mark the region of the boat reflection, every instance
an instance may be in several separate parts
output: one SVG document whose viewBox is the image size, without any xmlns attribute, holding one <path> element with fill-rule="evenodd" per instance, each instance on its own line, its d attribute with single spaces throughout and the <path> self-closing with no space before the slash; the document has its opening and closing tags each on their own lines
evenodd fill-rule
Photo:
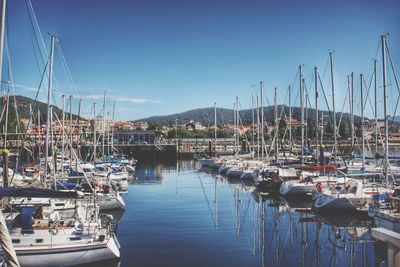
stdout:
<svg viewBox="0 0 400 267">
<path fill-rule="evenodd" d="M 361 217 L 356 215 L 318 214 L 311 210 L 311 201 L 306 199 L 286 198 L 273 194 L 256 187 L 252 181 L 243 181 L 239 179 L 229 179 L 212 172 L 197 171 L 196 164 L 191 161 L 179 162 L 172 166 L 166 165 L 153 165 L 154 172 L 148 171 L 156 176 L 156 172 L 160 172 L 160 182 L 165 179 L 163 191 L 157 186 L 158 194 L 164 198 L 172 196 L 170 211 L 177 212 L 177 218 L 184 217 L 180 214 L 189 214 L 196 219 L 181 219 L 180 222 L 186 229 L 185 235 L 191 236 L 190 242 L 199 241 L 201 252 L 211 254 L 218 250 L 218 255 L 224 255 L 228 266 L 244 266 L 235 264 L 239 257 L 250 266 L 383 266 L 385 252 L 381 253 L 382 247 L 372 239 L 369 232 L 374 223 L 369 218 Z M 174 237 L 181 234 L 181 227 L 169 229 L 175 232 Z M 207 261 L 212 266 L 220 266 L 210 257 Z M 181 190 L 179 195 L 171 194 L 171 190 L 176 190 Z M 194 257 L 192 249 L 184 251 Z M 216 246 L 210 245 L 210 241 L 215 242 Z M 155 203 L 154 208 L 158 208 L 159 203 Z M 186 201 L 181 201 L 183 195 Z"/>
<path fill-rule="evenodd" d="M 379 248 L 369 234 L 369 230 L 373 225 L 373 221 L 366 216 L 343 214 L 345 215 L 331 214 L 316 214 L 311 209 L 311 202 L 305 199 L 287 198 L 271 195 L 258 189 L 252 184 L 245 183 L 237 179 L 227 179 L 230 188 L 233 192 L 234 208 L 234 230 L 236 238 L 251 243 L 251 252 L 254 256 L 259 258 L 259 266 L 362 266 L 373 265 L 384 260 L 374 256 Z M 210 175 L 211 180 L 220 176 Z"/>
</svg>

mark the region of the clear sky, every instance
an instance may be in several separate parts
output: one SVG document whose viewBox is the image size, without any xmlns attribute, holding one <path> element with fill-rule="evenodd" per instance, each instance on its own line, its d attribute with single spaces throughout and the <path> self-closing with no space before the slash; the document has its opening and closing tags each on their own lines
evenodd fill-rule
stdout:
<svg viewBox="0 0 400 267">
<path fill-rule="evenodd" d="M 139 0 L 90 1 L 86 0 L 31 0 L 48 52 L 50 41 L 49 32 L 56 34 L 76 86 L 73 91 L 62 66 L 60 53 L 56 51 L 55 62 L 55 101 L 60 105 L 60 94 L 74 95 L 75 105 L 79 96 L 84 99 L 83 114 L 89 114 L 93 101 L 100 108 L 104 89 L 108 89 L 107 106 L 109 110 L 115 100 L 117 104 L 116 118 L 122 120 L 139 119 L 147 116 L 169 114 L 196 108 L 213 106 L 214 101 L 220 107 L 231 108 L 237 95 L 243 108 L 251 108 L 251 84 L 257 84 L 264 79 L 266 95 L 272 102 L 273 87 L 278 86 L 279 102 L 287 105 L 287 88 L 290 83 L 296 88 L 292 101 L 298 103 L 295 97 L 298 84 L 294 83 L 299 64 L 304 64 L 304 75 L 308 89 L 312 89 L 312 76 L 314 65 L 318 67 L 326 89 L 330 92 L 329 70 L 327 66 L 329 49 L 334 50 L 336 94 L 336 110 L 342 110 L 347 88 L 346 75 L 353 71 L 358 75 L 362 71 L 369 80 L 373 57 L 381 55 L 377 51 L 381 34 L 389 32 L 388 41 L 395 66 L 400 64 L 400 2 L 380 0 L 337 0 L 333 1 L 309 0 L 298 1 L 279 0 Z M 40 80 L 44 65 L 36 60 L 34 47 L 36 43 L 28 14 L 25 0 L 9 0 L 7 14 L 8 39 L 15 93 L 33 97 Z M 7 80 L 7 67 L 3 64 L 3 80 Z M 40 99 L 46 98 L 43 91 Z"/>
</svg>

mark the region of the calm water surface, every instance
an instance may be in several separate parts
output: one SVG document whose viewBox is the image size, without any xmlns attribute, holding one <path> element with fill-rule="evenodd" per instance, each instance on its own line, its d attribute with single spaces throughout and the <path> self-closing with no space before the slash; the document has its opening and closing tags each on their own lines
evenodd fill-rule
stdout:
<svg viewBox="0 0 400 267">
<path fill-rule="evenodd" d="M 180 161 L 175 164 L 142 164 L 138 166 L 134 181 L 129 188 L 129 194 L 125 196 L 126 210 L 119 224 L 117 232 L 121 247 L 121 258 L 119 263 L 111 262 L 110 266 L 233 266 L 385 266 L 386 249 L 384 245 L 374 242 L 370 236 L 369 229 L 373 224 L 368 219 L 334 215 L 322 217 L 308 212 L 298 210 L 308 203 L 288 202 L 281 198 L 272 198 L 258 192 L 253 185 L 246 185 L 238 181 L 231 181 L 210 173 L 199 170 L 199 166 L 193 161 Z"/>
</svg>

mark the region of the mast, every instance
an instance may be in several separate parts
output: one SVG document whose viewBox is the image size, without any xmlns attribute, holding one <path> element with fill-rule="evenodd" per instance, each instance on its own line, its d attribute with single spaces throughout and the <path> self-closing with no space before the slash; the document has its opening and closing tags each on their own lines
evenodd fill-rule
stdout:
<svg viewBox="0 0 400 267">
<path fill-rule="evenodd" d="M 9 105 L 9 97 L 10 93 L 9 84 L 7 84 L 8 88 L 7 92 L 5 98 L 6 96 L 6 112 L 5 116 L 4 135 L 4 149 L 8 148 L 7 147 L 7 139 L 8 127 L 8 123 Z M 0 62 L 2 62 L 1 60 Z"/>
<path fill-rule="evenodd" d="M 72 139 L 73 133 L 73 125 L 72 108 L 72 96 L 71 94 L 69 98 L 70 104 L 70 167 L 72 170 L 72 160 L 73 150 L 73 137 Z"/>
<path fill-rule="evenodd" d="M 215 157 L 217 154 L 217 117 L 216 102 L 214 104 L 214 134 L 215 150 Z"/>
<path fill-rule="evenodd" d="M 2 251 L 7 262 L 11 267 L 19 267 L 20 265 L 14 249 L 10 235 L 8 230 L 7 225 L 4 219 L 1 209 L 0 210 L 0 237 L 1 235 L 0 242 Z M 0 13 L 0 86 L 2 79 L 2 60 L 3 52 L 4 34 L 4 30 L 6 11 L 6 0 L 2 0 L 0 7 L 1 8 Z M 3 159 L 6 163 L 8 160 L 8 152 L 4 146 Z M 7 170 L 8 167 L 3 169 L 4 176 L 6 176 Z"/>
<path fill-rule="evenodd" d="M 53 162 L 53 167 L 51 171 L 52 171 L 54 187 L 57 188 L 56 185 L 56 181 L 55 176 L 57 169 L 57 160 L 55 147 L 56 147 L 54 139 L 54 135 L 53 120 L 53 106 L 50 106 L 50 146 L 51 148 L 50 152 L 52 156 Z"/>
<path fill-rule="evenodd" d="M 110 155 L 110 145 L 109 147 L 110 141 L 110 114 L 108 110 L 107 115 L 107 154 Z"/>
<path fill-rule="evenodd" d="M 255 85 L 251 85 L 252 99 L 252 148 L 253 156 L 255 156 L 254 151 L 255 153 L 254 148 L 255 140 L 254 133 L 255 135 L 254 130 L 255 125 L 254 120 L 255 112 L 254 108 L 254 104 L 253 87 Z"/>
<path fill-rule="evenodd" d="M 324 111 L 322 111 L 321 114 L 321 128 L 320 141 L 321 145 L 323 144 L 324 128 Z"/>
<path fill-rule="evenodd" d="M 288 88 L 289 100 L 289 154 L 291 154 L 292 150 L 292 115 L 291 98 L 291 87 L 290 84 Z"/>
<path fill-rule="evenodd" d="M 378 123 L 377 118 L 378 114 L 377 105 L 377 74 L 376 70 L 377 66 L 377 61 L 378 60 L 374 59 L 374 108 L 375 126 L 375 154 L 379 153 L 378 152 Z M 376 156 L 375 157 L 376 159 Z"/>
<path fill-rule="evenodd" d="M 234 107 L 234 111 L 233 109 L 234 117 L 234 140 L 235 138 L 234 143 L 234 153 L 236 156 L 237 152 L 236 154 L 237 148 L 237 136 L 236 138 L 237 133 L 236 122 L 237 122 L 236 115 L 236 103 L 235 101 L 233 105 Z"/>
<path fill-rule="evenodd" d="M 305 133 L 305 141 L 304 139 L 305 145 L 308 149 L 309 148 L 308 141 L 308 107 L 309 103 L 308 99 L 309 99 L 308 93 L 306 89 L 306 85 L 305 80 L 303 77 L 303 82 L 305 97 L 304 103 L 305 109 L 304 129 Z"/>
<path fill-rule="evenodd" d="M 257 115 L 256 113 L 257 117 L 257 158 L 261 157 L 260 156 L 260 117 L 259 102 L 259 98 L 260 97 L 256 96 L 256 101 L 257 111 Z"/>
<path fill-rule="evenodd" d="M 96 128 L 97 126 L 96 109 L 96 104 L 94 101 L 93 108 L 94 118 L 93 135 L 93 162 L 97 161 L 96 160 L 97 144 Z"/>
<path fill-rule="evenodd" d="M 315 82 L 314 80 L 315 86 L 315 127 L 315 133 L 316 147 L 316 151 L 317 167 L 319 164 L 319 126 L 318 107 L 318 98 L 319 94 L 318 89 L 317 70 L 317 67 L 315 65 L 314 70 L 314 76 Z"/>
<path fill-rule="evenodd" d="M 354 151 L 354 147 L 355 145 L 354 141 L 355 137 L 355 133 L 354 116 L 354 73 L 352 72 L 350 76 L 350 96 L 351 101 L 350 104 L 351 122 L 351 140 L 352 152 Z"/>
<path fill-rule="evenodd" d="M 102 130 L 102 157 L 104 157 L 105 151 L 105 100 L 107 89 L 104 92 L 103 102 L 102 115 L 103 119 Z"/>
<path fill-rule="evenodd" d="M 3 53 L 4 33 L 5 20 L 6 10 L 6 0 L 2 0 L 1 4 L 0 19 L 0 67 L 0 84 L 1 86 L 2 76 L 2 71 Z M 6 116 L 5 120 L 6 120 L 5 124 L 4 137 L 4 150 L 6 150 L 7 130 L 8 120 L 8 108 L 9 104 L 7 103 L 9 102 L 8 95 L 9 95 L 7 92 L 6 97 L 7 101 L 6 106 L 7 104 L 6 111 Z"/>
<path fill-rule="evenodd" d="M 389 148 L 388 144 L 389 140 L 388 141 L 389 136 L 388 129 L 387 105 L 387 98 L 386 77 L 386 36 L 382 34 L 381 38 L 382 46 L 382 64 L 383 74 L 382 72 L 383 78 L 383 85 L 384 105 L 384 118 L 385 138 L 385 148 L 384 169 L 384 173 L 386 181 L 387 183 L 388 181 L 388 167 L 389 162 L 388 158 Z"/>
<path fill-rule="evenodd" d="M 361 99 L 361 129 L 362 147 L 362 170 L 365 170 L 365 140 L 364 121 L 364 104 L 363 85 L 363 74 L 360 74 L 360 81 Z"/>
<path fill-rule="evenodd" d="M 335 101 L 335 92 L 334 83 L 333 72 L 333 68 L 332 51 L 329 52 L 330 64 L 331 81 L 332 93 L 332 102 L 333 108 L 332 106 L 333 112 L 333 130 L 334 142 L 333 146 L 334 162 L 336 166 L 337 158 L 337 137 L 336 132 L 337 134 L 336 127 L 336 120 Z"/>
<path fill-rule="evenodd" d="M 303 66 L 299 65 L 299 82 L 300 96 L 301 114 L 301 165 L 305 164 L 304 163 L 304 88 L 302 76 L 302 67 Z"/>
<path fill-rule="evenodd" d="M 41 164 L 40 160 L 41 156 L 41 152 L 40 147 L 42 143 L 41 131 L 40 116 L 40 110 L 38 106 L 37 115 L 38 132 L 39 147 L 38 152 L 39 164 L 39 168 Z"/>
<path fill-rule="evenodd" d="M 278 148 L 279 150 L 278 145 L 279 147 L 278 140 L 279 136 L 278 133 L 279 129 L 278 118 L 277 101 L 277 87 L 275 87 L 274 96 L 274 105 L 275 123 L 275 161 L 278 162 L 278 152 L 279 154 Z"/>
<path fill-rule="evenodd" d="M 115 111 L 115 107 L 116 103 L 114 101 L 112 116 L 112 126 L 111 130 L 112 132 L 111 136 L 112 134 L 111 141 L 111 152 L 113 155 L 114 151 L 114 127 Z"/>
<path fill-rule="evenodd" d="M 81 141 L 80 128 L 80 122 L 81 108 L 82 98 L 79 99 L 78 112 L 77 125 L 78 129 L 77 136 L 77 143 Z"/>
<path fill-rule="evenodd" d="M 61 169 L 61 176 L 63 179 L 64 175 L 64 151 L 65 141 L 64 137 L 65 131 L 64 133 L 65 121 L 65 95 L 62 95 L 62 136 L 61 140 L 62 144 L 61 149 L 62 149 L 61 156 L 62 154 Z"/>
<path fill-rule="evenodd" d="M 260 97 L 261 115 L 261 157 L 264 158 L 264 150 L 265 146 L 264 141 L 265 143 L 264 136 L 264 117 L 263 100 L 263 81 L 260 81 Z"/>
<path fill-rule="evenodd" d="M 47 177 L 48 160 L 49 146 L 49 137 L 50 131 L 49 133 L 50 127 L 50 102 L 52 82 L 53 64 L 54 50 L 54 46 L 56 38 L 54 35 L 51 35 L 51 43 L 49 71 L 48 89 L 47 98 L 47 107 L 46 124 L 46 128 L 45 149 L 45 158 L 44 177 L 42 178 L 42 182 L 44 182 Z"/>
</svg>

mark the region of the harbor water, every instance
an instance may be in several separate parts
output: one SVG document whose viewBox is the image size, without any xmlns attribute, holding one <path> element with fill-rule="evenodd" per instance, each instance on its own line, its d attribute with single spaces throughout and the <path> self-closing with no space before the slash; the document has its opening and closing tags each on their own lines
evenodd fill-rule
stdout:
<svg viewBox="0 0 400 267">
<path fill-rule="evenodd" d="M 310 203 L 294 200 L 289 201 L 277 196 L 272 196 L 258 191 L 253 184 L 245 184 L 238 180 L 229 180 L 205 170 L 199 170 L 200 166 L 194 161 L 180 161 L 171 163 L 141 163 L 137 168 L 133 182 L 129 186 L 129 193 L 125 195 L 126 209 L 118 225 L 117 234 L 121 247 L 121 257 L 119 261 L 105 263 L 101 266 L 206 266 L 210 267 L 230 266 L 386 266 L 387 249 L 384 244 L 374 241 L 370 235 L 370 230 L 374 223 L 366 216 L 362 217 L 358 216 L 337 214 L 319 215 L 313 213 L 308 209 Z"/>
</svg>

